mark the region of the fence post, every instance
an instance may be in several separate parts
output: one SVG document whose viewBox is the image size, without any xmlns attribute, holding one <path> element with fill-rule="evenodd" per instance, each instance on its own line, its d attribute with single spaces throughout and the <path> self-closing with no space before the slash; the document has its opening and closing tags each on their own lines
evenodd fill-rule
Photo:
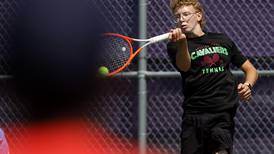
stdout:
<svg viewBox="0 0 274 154">
<path fill-rule="evenodd" d="M 146 57 L 146 49 L 144 49 L 140 52 L 139 57 L 138 76 L 138 124 L 138 138 L 139 150 L 139 154 L 146 154 L 146 136 L 147 138 L 146 131 L 146 113 L 147 95 L 146 78 L 145 74 L 146 70 L 146 62 L 147 64 Z M 139 6 L 138 4 L 139 10 L 139 38 L 146 38 L 146 23 L 147 17 L 146 15 L 147 11 L 146 0 L 139 0 Z M 140 47 L 142 44 L 141 42 Z"/>
</svg>

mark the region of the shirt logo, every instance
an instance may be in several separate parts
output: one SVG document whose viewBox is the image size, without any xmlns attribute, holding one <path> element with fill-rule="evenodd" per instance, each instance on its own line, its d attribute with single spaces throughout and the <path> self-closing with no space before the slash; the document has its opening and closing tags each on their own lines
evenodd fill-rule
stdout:
<svg viewBox="0 0 274 154">
<path fill-rule="evenodd" d="M 201 66 L 211 67 L 214 66 L 218 66 L 222 64 L 223 62 L 223 61 L 218 54 L 214 53 L 212 57 L 209 55 L 204 56 L 201 62 Z"/>
<path fill-rule="evenodd" d="M 200 65 L 202 74 L 207 74 L 220 73 L 225 71 L 224 65 L 224 61 L 220 56 L 220 55 L 224 56 L 228 56 L 228 49 L 221 46 L 216 46 L 214 47 L 207 47 L 197 50 L 196 51 L 191 53 L 191 58 L 193 61 L 197 61 L 198 65 Z M 198 58 L 199 57 L 201 58 Z"/>
</svg>

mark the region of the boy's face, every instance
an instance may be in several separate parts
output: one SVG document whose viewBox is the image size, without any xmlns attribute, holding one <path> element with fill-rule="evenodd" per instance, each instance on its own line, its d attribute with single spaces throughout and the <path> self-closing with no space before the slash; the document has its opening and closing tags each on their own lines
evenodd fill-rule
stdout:
<svg viewBox="0 0 274 154">
<path fill-rule="evenodd" d="M 199 21 L 201 21 L 202 17 L 201 13 L 196 11 L 194 7 L 191 5 L 187 6 L 183 6 L 179 7 L 175 10 L 175 17 L 177 25 L 177 27 L 181 28 L 184 33 L 192 33 L 196 27 L 200 25 Z"/>
</svg>

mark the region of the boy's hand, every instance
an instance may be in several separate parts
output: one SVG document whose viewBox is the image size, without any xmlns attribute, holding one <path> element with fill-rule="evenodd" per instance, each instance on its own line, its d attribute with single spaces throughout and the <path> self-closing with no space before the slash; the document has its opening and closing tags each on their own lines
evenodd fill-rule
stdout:
<svg viewBox="0 0 274 154">
<path fill-rule="evenodd" d="M 250 100 L 251 96 L 252 95 L 251 90 L 248 84 L 249 83 L 243 83 L 245 84 L 241 83 L 239 84 L 237 90 L 238 88 L 238 93 L 241 99 L 241 100 L 246 101 Z"/>
<path fill-rule="evenodd" d="M 180 40 L 186 40 L 186 35 L 182 32 L 181 28 L 177 28 L 175 29 L 171 29 L 170 31 L 171 35 L 169 37 L 170 40 L 174 42 L 176 42 Z"/>
</svg>

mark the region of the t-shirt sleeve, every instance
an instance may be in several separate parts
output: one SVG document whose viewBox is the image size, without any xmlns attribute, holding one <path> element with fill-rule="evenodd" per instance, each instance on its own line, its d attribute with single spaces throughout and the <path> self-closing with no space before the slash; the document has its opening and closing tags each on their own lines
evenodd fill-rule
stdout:
<svg viewBox="0 0 274 154">
<path fill-rule="evenodd" d="M 247 59 L 239 50 L 235 43 L 232 41 L 230 42 L 232 42 L 231 49 L 232 56 L 231 59 L 231 63 L 239 68 L 240 68 Z"/>
<path fill-rule="evenodd" d="M 177 50 L 176 46 L 173 42 L 169 42 L 167 45 L 167 52 L 170 60 L 174 67 L 178 70 L 178 68 L 176 64 L 176 56 Z"/>
</svg>

